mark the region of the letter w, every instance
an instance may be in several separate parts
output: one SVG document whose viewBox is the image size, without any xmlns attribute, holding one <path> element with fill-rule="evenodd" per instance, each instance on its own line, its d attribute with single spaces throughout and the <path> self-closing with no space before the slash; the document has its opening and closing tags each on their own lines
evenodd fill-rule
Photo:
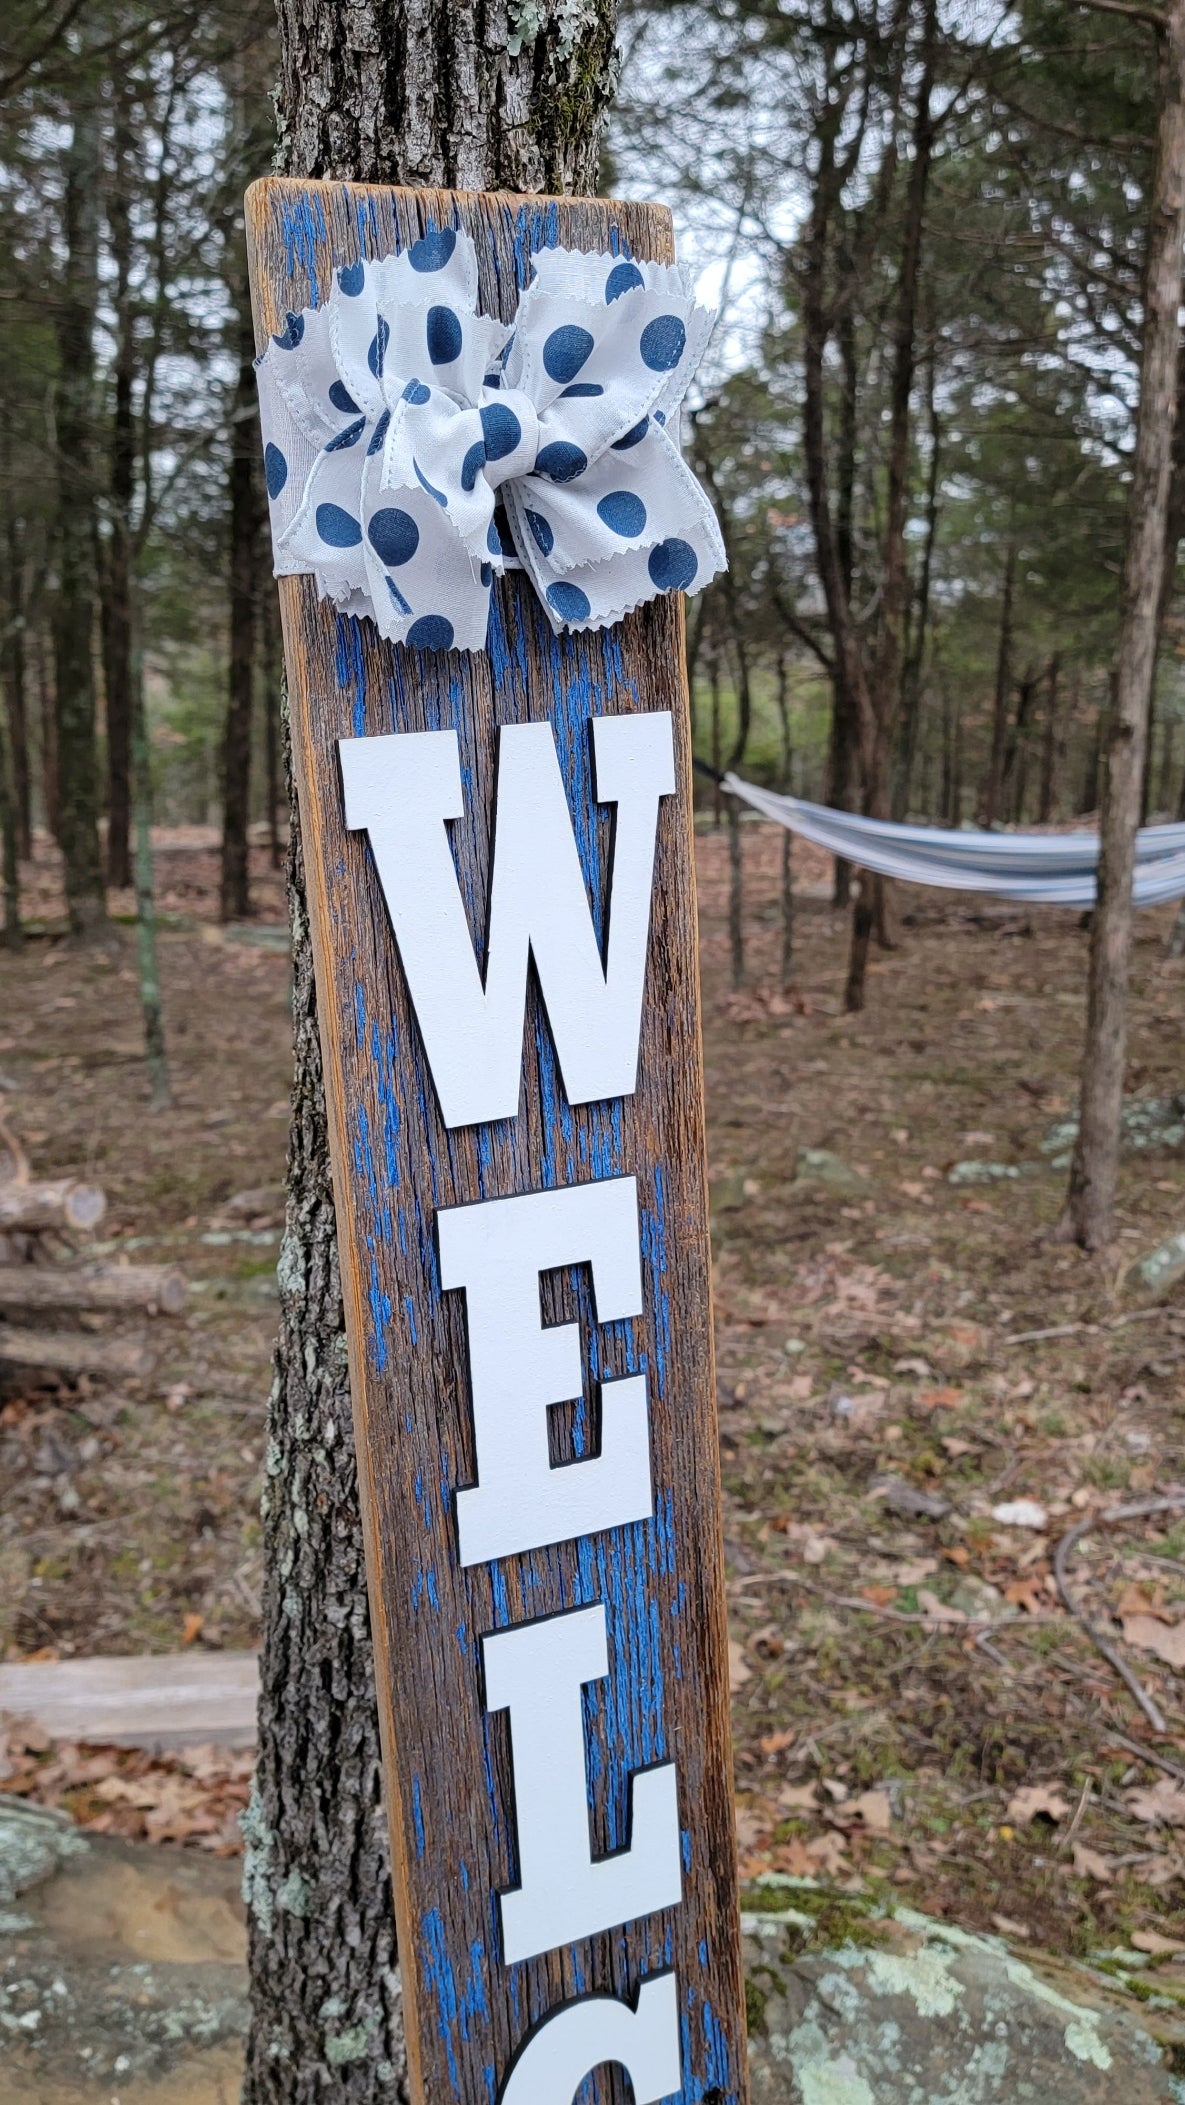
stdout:
<svg viewBox="0 0 1185 2105">
<path fill-rule="evenodd" d="M 339 741 L 347 827 L 367 831 L 445 1122 L 450 1128 L 515 1116 L 519 1107 L 528 959 L 533 957 L 569 1101 L 575 1105 L 635 1091 L 659 800 L 675 790 L 670 712 L 593 719 L 596 801 L 616 804 L 605 961 L 598 946 L 551 727 L 545 723 L 501 727 L 499 747 L 487 965 L 483 986 L 445 825 L 464 813 L 456 731 L 397 734 Z"/>
</svg>

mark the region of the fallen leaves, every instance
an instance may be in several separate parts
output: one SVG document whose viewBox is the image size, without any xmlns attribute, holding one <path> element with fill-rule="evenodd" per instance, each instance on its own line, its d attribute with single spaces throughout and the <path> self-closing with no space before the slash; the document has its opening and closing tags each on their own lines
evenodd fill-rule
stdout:
<svg viewBox="0 0 1185 2105">
<path fill-rule="evenodd" d="M 1056 1824 L 1068 1817 L 1070 1808 L 1057 1786 L 1037 1784 L 1018 1789 L 1008 1803 L 1007 1814 L 1009 1820 L 1019 1826 L 1027 1825 L 1039 1818 L 1047 1818 Z"/>
<path fill-rule="evenodd" d="M 82 1831 L 156 1843 L 189 1844 L 222 1855 L 237 1855 L 243 1846 L 237 1818 L 247 1803 L 255 1755 L 207 1745 L 154 1757 L 138 1749 L 51 1742 L 31 1720 L 0 1719 L 0 1788 L 7 1793 L 68 1811 Z"/>
<path fill-rule="evenodd" d="M 1122 1620 L 1123 1640 L 1134 1647 L 1151 1653 L 1178 1671 L 1185 1668 L 1185 1620 L 1175 1624 L 1167 1624 L 1156 1615 L 1147 1613 L 1125 1615 Z"/>
<path fill-rule="evenodd" d="M 1142 1822 L 1185 1828 L 1185 1787 L 1165 1775 L 1158 1779 L 1152 1786 L 1132 1789 L 1125 1794 L 1126 1804 L 1133 1815 Z"/>
</svg>

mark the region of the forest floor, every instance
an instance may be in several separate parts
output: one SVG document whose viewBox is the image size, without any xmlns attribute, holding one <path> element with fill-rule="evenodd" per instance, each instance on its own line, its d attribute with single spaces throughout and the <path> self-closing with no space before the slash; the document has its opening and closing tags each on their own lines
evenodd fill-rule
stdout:
<svg viewBox="0 0 1185 2105">
<path fill-rule="evenodd" d="M 1156 1302 L 1129 1268 L 1185 1224 L 1185 1122 L 1139 1114 L 1123 1175 L 1118 1248 L 1102 1261 L 1052 1241 L 1065 1179 L 1056 1125 L 1073 1111 L 1087 938 L 1072 915 L 906 893 L 901 949 L 872 963 L 866 1012 L 841 1013 L 846 925 L 829 907 L 827 858 L 798 846 L 794 988 L 780 990 L 779 835 L 745 825 L 747 986 L 729 986 L 725 835 L 702 831 L 699 850 L 719 1375 L 742 1872 L 816 1875 L 854 1895 L 888 1884 L 932 1914 L 1067 1953 L 1124 1952 L 1123 1972 L 1185 1987 L 1185 1287 Z M 83 1170 L 109 1191 L 100 1248 L 182 1265 L 194 1287 L 187 1314 L 148 1325 L 156 1373 L 137 1385 L 8 1379 L 0 1395 L 0 1658 L 253 1644 L 261 1573 L 258 1510 L 290 1068 L 281 883 L 257 855 L 258 923 L 216 928 L 216 855 L 194 834 L 161 853 L 162 964 L 176 1107 L 148 1115 L 129 928 L 115 958 L 80 955 L 49 934 L 0 964 L 0 1106 L 42 1174 Z M 12 1727 L 0 1787 L 67 1804 L 85 1826 L 233 1850 L 248 1765 L 51 1748 Z M 1180 1091 L 1185 964 L 1165 961 L 1166 916 L 1142 916 L 1136 961 L 1130 1086 L 1141 1101 Z M 47 861 L 29 912 L 58 911 Z M 1081 1530 L 1062 1560 L 1076 1619 L 1058 1591 L 1057 1545 Z M 1085 1616 L 1139 1689 L 1135 1695 L 1083 1625 Z"/>
</svg>

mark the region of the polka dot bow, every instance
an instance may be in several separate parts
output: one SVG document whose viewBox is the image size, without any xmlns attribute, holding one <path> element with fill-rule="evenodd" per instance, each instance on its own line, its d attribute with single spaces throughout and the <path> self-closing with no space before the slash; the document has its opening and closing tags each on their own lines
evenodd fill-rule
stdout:
<svg viewBox="0 0 1185 2105">
<path fill-rule="evenodd" d="M 533 279 L 510 327 L 477 313 L 477 255 L 467 234 L 430 230 L 405 253 L 340 269 L 328 303 L 289 318 L 257 362 L 276 575 L 314 574 L 320 591 L 346 612 L 370 615 L 385 636 L 422 648 L 485 648 L 492 577 L 508 568 L 525 567 L 556 629 L 599 629 L 660 592 L 701 588 L 726 562 L 715 513 L 677 448 L 675 413 L 707 340 L 714 316 L 697 302 L 682 269 L 554 248 L 535 254 Z"/>
</svg>

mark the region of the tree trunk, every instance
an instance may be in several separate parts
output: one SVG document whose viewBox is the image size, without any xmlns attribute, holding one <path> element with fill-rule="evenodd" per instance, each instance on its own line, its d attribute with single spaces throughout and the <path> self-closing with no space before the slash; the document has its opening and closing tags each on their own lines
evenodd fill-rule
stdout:
<svg viewBox="0 0 1185 2105">
<path fill-rule="evenodd" d="M 1055 652 L 1047 669 L 1038 816 L 1038 824 L 1044 825 L 1048 823 L 1053 815 L 1057 751 L 1060 656 Z"/>
<path fill-rule="evenodd" d="M 244 2105 L 386 2105 L 407 2091 L 377 1721 L 316 1009 L 297 809 L 292 805 L 288 867 L 293 940 L 294 1090 L 287 1225 L 280 1263 L 281 1320 L 269 1417 L 269 1457 L 263 1523 L 266 1562 L 258 1764 L 246 1827 L 252 2009 Z M 347 11 L 325 0 L 279 0 L 282 66 L 278 104 L 282 159 L 289 174 L 525 191 L 593 191 L 596 187 L 599 119 L 614 86 L 615 0 L 541 8 L 539 33 L 512 52 L 500 11 L 470 0 L 361 0 Z"/>
<path fill-rule="evenodd" d="M 781 846 L 781 890 L 780 897 L 782 934 L 780 976 L 783 987 L 790 986 L 793 976 L 794 948 L 794 908 L 791 829 L 783 827 Z M 784 656 L 778 659 L 776 695 L 782 743 L 780 787 L 784 794 L 792 794 L 792 743 L 788 695 L 788 666 Z"/>
<path fill-rule="evenodd" d="M 925 537 L 912 628 L 902 679 L 901 714 L 897 777 L 894 787 L 892 816 L 901 823 L 908 816 L 920 721 L 922 680 L 928 629 L 933 562 L 938 520 L 941 453 L 941 422 L 935 399 L 935 351 L 931 341 L 927 363 L 927 420 L 929 431 L 929 454 L 927 473 Z M 923 796 L 923 810 L 928 800 Z"/>
<path fill-rule="evenodd" d="M 249 872 L 249 838 L 256 611 L 261 527 L 254 366 L 254 336 L 244 267 L 236 287 L 239 370 L 232 413 L 229 479 L 229 643 L 228 696 L 223 749 L 223 827 L 221 853 L 220 912 L 223 922 L 247 918 L 251 912 Z"/>
<path fill-rule="evenodd" d="M 5 724 L 0 719 L 0 881 L 2 885 L 4 904 L 3 936 L 5 948 L 12 952 L 21 949 L 23 941 L 20 916 L 19 853 L 19 829 L 10 753 L 10 742 L 5 733 Z"/>
<path fill-rule="evenodd" d="M 110 461 L 110 532 L 107 546 L 103 622 L 107 747 L 107 881 L 120 890 L 131 886 L 131 744 L 132 518 L 136 464 L 136 431 L 133 392 L 137 360 L 131 282 L 132 238 L 130 199 L 130 163 L 134 148 L 129 97 L 123 84 L 117 80 L 112 175 L 107 210 L 111 255 L 115 270 L 116 349 Z"/>
<path fill-rule="evenodd" d="M 731 796 L 728 802 L 729 886 L 728 919 L 731 983 L 734 991 L 743 987 L 745 979 L 744 925 L 743 914 L 743 857 L 740 807 L 736 796 Z"/>
<path fill-rule="evenodd" d="M 46 634 L 40 627 L 36 633 L 36 649 L 35 653 L 41 750 L 41 776 L 45 823 L 53 839 L 58 840 L 60 828 L 58 784 L 57 710 L 51 662 L 51 646 Z"/>
<path fill-rule="evenodd" d="M 1132 930 L 1132 882 L 1164 566 L 1174 418 L 1185 211 L 1185 0 L 1170 0 L 1161 42 L 1161 101 L 1148 242 L 1140 394 L 1124 576 L 1122 622 L 1105 760 L 1097 901 L 1092 921 L 1085 1049 L 1082 1076 L 1079 1133 L 1071 1169 L 1063 1227 L 1083 1248 L 1101 1248 L 1113 1240 L 1125 1058 Z"/>
<path fill-rule="evenodd" d="M 889 764 L 901 692 L 905 619 L 908 596 L 906 534 L 911 456 L 911 408 L 915 368 L 920 272 L 926 200 L 935 133 L 932 105 L 938 0 L 925 0 L 921 57 L 893 336 L 885 513 L 882 552 L 879 625 L 859 748 L 863 783 L 863 811 L 873 817 L 889 816 Z M 863 1009 L 869 941 L 874 929 L 882 948 L 894 948 L 885 879 L 862 869 L 853 920 L 844 1007 L 852 1013 Z"/>
<path fill-rule="evenodd" d="M 95 486 L 93 464 L 94 325 L 99 291 L 98 250 L 100 139 L 97 112 L 85 106 L 76 113 L 64 170 L 64 272 L 56 309 L 58 360 L 56 435 L 58 502 L 56 541 L 58 577 L 54 629 L 57 730 L 58 813 L 69 926 L 76 939 L 88 940 L 102 931 L 106 921 L 105 889 L 98 824 L 98 768 L 92 638 L 94 607 Z"/>
<path fill-rule="evenodd" d="M 6 601 L 2 650 L 3 688 L 7 711 L 9 761 L 17 855 L 27 860 L 32 854 L 31 803 L 27 703 L 26 602 L 25 558 L 23 524 L 15 505 L 10 505 L 6 527 Z M 12 489 L 11 433 L 6 425 L 4 433 L 4 480 L 6 488 Z"/>
<path fill-rule="evenodd" d="M 842 312 L 837 333 L 843 372 L 840 420 L 836 528 L 837 553 L 843 589 L 850 604 L 854 571 L 856 466 L 858 435 L 858 368 L 855 324 L 849 303 Z M 855 745 L 851 697 L 844 682 L 842 659 L 837 652 L 833 662 L 828 801 L 837 809 L 850 809 Z M 852 866 L 848 858 L 835 857 L 832 904 L 839 909 L 846 908 L 850 899 Z"/>
<path fill-rule="evenodd" d="M 280 747 L 283 667 L 276 592 L 269 570 L 261 578 L 262 591 L 258 628 L 260 637 L 264 712 L 265 776 L 269 849 L 272 868 L 278 871 L 282 865 L 280 826 Z"/>
<path fill-rule="evenodd" d="M 1020 680 L 1016 715 L 1008 733 L 1000 793 L 1001 806 L 1015 825 L 1021 820 L 1025 786 L 1028 737 L 1038 683 L 1036 674 L 1030 674 Z"/>
<path fill-rule="evenodd" d="M 1008 714 L 1011 678 L 1012 622 L 1016 559 L 1016 545 L 1010 542 L 1007 552 L 1002 594 L 993 709 L 991 745 L 987 776 L 980 808 L 980 823 L 987 829 L 994 825 L 998 815 L 1003 779 L 1008 723 Z"/>
</svg>

